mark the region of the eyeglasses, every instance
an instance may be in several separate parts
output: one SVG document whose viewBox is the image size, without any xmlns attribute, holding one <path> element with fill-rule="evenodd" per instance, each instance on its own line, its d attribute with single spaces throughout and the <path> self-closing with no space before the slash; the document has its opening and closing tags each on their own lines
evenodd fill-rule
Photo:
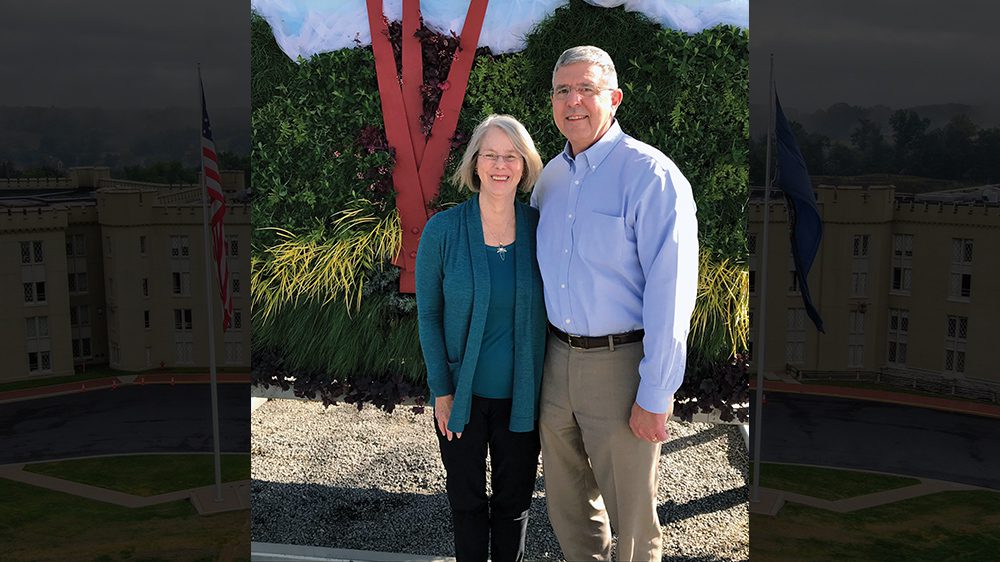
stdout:
<svg viewBox="0 0 1000 562">
<path fill-rule="evenodd" d="M 495 163 L 501 160 L 508 165 L 521 162 L 521 156 L 510 154 L 501 156 L 493 153 L 479 153 L 478 157 L 490 162 Z"/>
<path fill-rule="evenodd" d="M 573 90 L 582 98 L 591 98 L 605 91 L 610 91 L 616 88 L 599 88 L 596 86 L 588 84 L 583 84 L 574 87 L 566 86 L 560 86 L 552 91 L 553 98 L 559 101 L 563 101 L 567 99 Z"/>
</svg>

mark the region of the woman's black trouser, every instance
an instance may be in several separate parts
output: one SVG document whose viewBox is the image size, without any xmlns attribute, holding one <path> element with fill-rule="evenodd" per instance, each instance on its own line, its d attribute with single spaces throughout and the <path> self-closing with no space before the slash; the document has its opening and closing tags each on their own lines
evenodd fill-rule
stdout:
<svg viewBox="0 0 1000 562">
<path fill-rule="evenodd" d="M 537 426 L 530 432 L 510 432 L 509 427 L 512 400 L 508 399 L 491 399 L 474 396 L 469 420 L 460 438 L 454 437 L 450 442 L 436 430 L 447 475 L 447 493 L 452 510 L 457 562 L 485 562 L 492 552 L 492 562 L 521 561 L 524 555 L 525 538 L 532 493 L 535 483 L 540 445 Z M 487 450 L 490 454 L 492 497 L 486 495 L 486 462 Z"/>
</svg>

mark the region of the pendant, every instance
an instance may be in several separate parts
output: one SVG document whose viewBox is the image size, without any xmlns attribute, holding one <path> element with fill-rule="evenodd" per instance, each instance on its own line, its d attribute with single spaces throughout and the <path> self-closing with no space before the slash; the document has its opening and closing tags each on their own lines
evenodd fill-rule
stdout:
<svg viewBox="0 0 1000 562">
<path fill-rule="evenodd" d="M 497 249 L 497 253 L 499 256 L 501 261 L 504 261 L 507 250 L 503 245 L 499 245 Z"/>
</svg>

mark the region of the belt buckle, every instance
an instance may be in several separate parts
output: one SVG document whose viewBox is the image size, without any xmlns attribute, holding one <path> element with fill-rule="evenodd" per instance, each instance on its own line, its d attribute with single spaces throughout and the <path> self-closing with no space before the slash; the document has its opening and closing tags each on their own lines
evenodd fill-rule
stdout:
<svg viewBox="0 0 1000 562">
<path fill-rule="evenodd" d="M 584 346 L 574 345 L 574 338 L 580 339 L 583 336 L 573 335 L 566 332 L 567 338 L 567 344 L 571 347 L 569 348 L 573 349 L 583 350 L 590 349 Z"/>
</svg>

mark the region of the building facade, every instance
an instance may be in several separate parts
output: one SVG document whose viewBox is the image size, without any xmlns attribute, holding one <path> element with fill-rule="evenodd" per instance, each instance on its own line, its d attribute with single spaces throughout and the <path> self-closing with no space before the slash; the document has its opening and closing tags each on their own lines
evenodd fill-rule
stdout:
<svg viewBox="0 0 1000 562">
<path fill-rule="evenodd" d="M 816 189 L 818 206 L 823 222 L 823 241 L 807 280 L 812 299 L 822 316 L 826 334 L 820 334 L 805 313 L 790 251 L 788 217 L 783 199 L 771 199 L 767 287 L 760 286 L 763 261 L 763 197 L 751 200 L 748 221 L 748 240 L 751 277 L 751 340 L 759 340 L 760 294 L 768 290 L 765 351 L 765 372 L 782 372 L 790 368 L 806 371 L 875 371 L 888 367 L 949 377 L 1000 382 L 1000 373 L 992 363 L 992 324 L 1000 308 L 1000 294 L 991 287 L 1000 274 L 1000 261 L 991 256 L 992 248 L 1000 246 L 1000 208 L 994 186 L 898 197 L 891 186 L 865 187 L 820 186 Z"/>
<path fill-rule="evenodd" d="M 211 286 L 206 289 L 206 249 L 203 228 L 202 189 L 198 186 L 168 186 L 111 179 L 108 168 L 73 168 L 70 177 L 56 180 L 0 180 L 0 259 L 5 264 L 0 275 L 0 351 L 7 360 L 7 367 L 0 372 L 0 382 L 66 375 L 100 365 L 129 372 L 164 367 L 207 368 L 209 363 L 208 336 L 208 309 L 211 305 L 218 367 L 250 368 L 249 279 L 250 209 L 239 197 L 245 188 L 242 172 L 223 172 L 223 184 L 227 195 L 226 236 L 234 309 L 231 328 L 223 334 L 221 302 L 211 262 Z"/>
</svg>

